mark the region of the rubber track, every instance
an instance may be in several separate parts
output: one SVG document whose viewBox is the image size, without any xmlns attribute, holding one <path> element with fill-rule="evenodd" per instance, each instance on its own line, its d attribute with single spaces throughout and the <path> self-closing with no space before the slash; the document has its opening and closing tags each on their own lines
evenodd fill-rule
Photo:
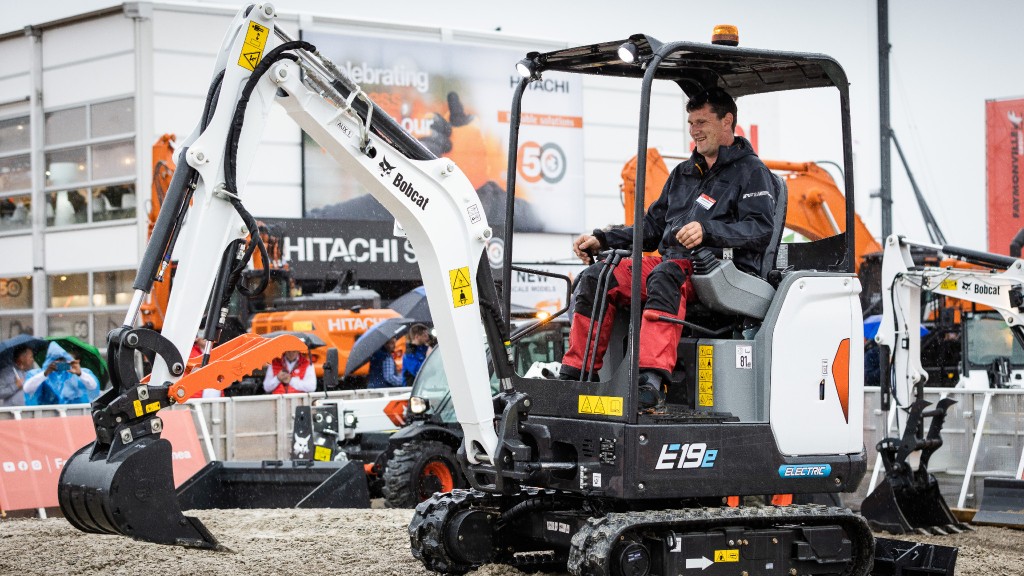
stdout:
<svg viewBox="0 0 1024 576">
<path fill-rule="evenodd" d="M 409 527 L 410 542 L 413 556 L 421 561 L 429 571 L 451 574 L 464 574 L 477 566 L 457 560 L 450 555 L 444 544 L 445 525 L 448 519 L 460 511 L 472 508 L 492 509 L 496 515 L 520 502 L 534 498 L 555 495 L 555 491 L 527 489 L 513 496 L 502 496 L 463 489 L 456 489 L 449 493 L 434 495 L 417 506 Z M 566 557 L 543 552 L 528 552 L 514 557 L 515 550 L 504 549 L 495 551 L 493 562 L 513 566 L 525 572 L 564 570 Z"/>
<path fill-rule="evenodd" d="M 855 560 L 842 576 L 865 576 L 873 566 L 873 536 L 865 520 L 847 509 L 817 505 L 795 505 L 784 507 L 752 507 L 687 509 L 613 513 L 590 519 L 573 537 L 567 568 L 572 574 L 591 576 L 610 576 L 610 557 L 621 536 L 647 530 L 669 529 L 681 532 L 701 532 L 714 528 L 730 526 L 742 526 L 754 529 L 770 528 L 774 526 L 806 523 L 810 525 L 838 524 L 850 534 Z"/>
</svg>

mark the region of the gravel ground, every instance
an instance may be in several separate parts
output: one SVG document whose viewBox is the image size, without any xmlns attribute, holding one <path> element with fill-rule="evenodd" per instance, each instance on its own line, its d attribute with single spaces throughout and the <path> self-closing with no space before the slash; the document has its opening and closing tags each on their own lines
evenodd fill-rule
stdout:
<svg viewBox="0 0 1024 576">
<path fill-rule="evenodd" d="M 220 553 L 150 544 L 115 536 L 100 536 L 79 532 L 62 519 L 9 519 L 0 521 L 0 574 L 53 576 L 57 574 L 80 575 L 166 576 L 179 574 L 229 576 L 255 574 L 301 575 L 344 574 L 399 576 L 430 574 L 410 555 L 407 527 L 412 511 L 388 509 L 352 510 L 214 510 L 189 512 L 200 518 L 220 541 L 234 552 Z M 915 537 L 924 542 L 960 546 L 957 576 L 1016 576 L 1024 573 L 1024 532 L 981 526 L 976 531 L 948 537 Z M 491 565 L 473 571 L 473 576 L 518 576 L 523 573 L 510 567 Z"/>
</svg>

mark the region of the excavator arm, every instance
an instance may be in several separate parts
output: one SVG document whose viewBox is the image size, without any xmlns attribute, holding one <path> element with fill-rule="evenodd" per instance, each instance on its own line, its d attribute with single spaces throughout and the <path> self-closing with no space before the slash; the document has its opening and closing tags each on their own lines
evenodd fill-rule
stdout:
<svg viewBox="0 0 1024 576">
<path fill-rule="evenodd" d="M 238 369 L 237 360 L 206 349 L 201 367 L 186 374 L 186 359 L 203 320 L 207 338 L 214 341 L 230 293 L 255 248 L 266 258 L 253 217 L 244 209 L 245 186 L 267 118 L 275 104 L 282 106 L 289 116 L 393 215 L 415 249 L 439 340 L 460 344 L 441 348 L 457 414 L 465 432 L 465 456 L 471 464 L 492 463 L 498 442 L 484 349 L 486 322 L 492 347 L 505 345 L 489 266 L 481 266 L 484 246 L 492 234 L 476 192 L 463 172 L 451 161 L 434 157 L 307 42 L 295 41 L 276 28 L 274 6 L 264 2 L 239 11 L 226 34 L 214 70 L 204 114 L 192 133 L 179 144 L 178 168 L 167 191 L 134 284 L 135 295 L 123 325 L 108 336 L 110 360 L 119 368 L 112 388 L 92 405 L 97 439 L 68 460 L 59 483 L 59 502 L 70 522 L 84 531 L 123 534 L 154 542 L 217 548 L 216 542 L 197 519 L 183 517 L 174 499 L 169 446 L 161 437 L 160 409 L 187 399 L 200 388 L 227 388 Z M 134 326 L 141 306 L 172 251 L 178 266 L 161 333 Z M 156 355 L 149 380 L 139 381 L 130 360 L 138 349 Z M 300 347 L 291 341 L 266 344 L 267 355 Z M 247 250 L 243 240 L 251 235 L 254 241 Z M 233 351 L 246 345 L 220 347 Z M 151 497 L 135 498 L 142 491 Z"/>
<path fill-rule="evenodd" d="M 921 364 L 921 298 L 924 291 L 986 306 L 1000 313 L 1016 339 L 1024 345 L 1024 273 L 1021 261 L 1009 257 L 950 246 L 917 243 L 893 234 L 886 240 L 882 265 L 883 315 L 875 340 L 879 347 L 881 375 L 881 408 L 888 414 L 894 401 L 907 412 L 901 437 L 886 437 L 876 445 L 886 476 L 863 501 L 862 513 L 876 529 L 898 533 L 921 530 L 936 533 L 958 532 L 966 527 L 954 517 L 941 495 L 937 481 L 926 469 L 930 456 L 942 446 L 941 431 L 948 408 L 956 402 L 944 397 L 932 409 L 923 396 L 928 374 Z M 912 246 L 982 266 L 986 268 L 920 267 L 915 264 L 911 254 Z M 918 468 L 914 470 L 907 459 L 916 452 L 920 454 Z M 926 429 L 923 419 L 931 417 L 931 423 Z"/>
</svg>

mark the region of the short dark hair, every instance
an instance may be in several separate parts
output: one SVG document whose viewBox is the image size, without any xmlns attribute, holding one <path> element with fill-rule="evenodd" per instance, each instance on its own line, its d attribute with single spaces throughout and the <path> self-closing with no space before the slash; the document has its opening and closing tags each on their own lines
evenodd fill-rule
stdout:
<svg viewBox="0 0 1024 576">
<path fill-rule="evenodd" d="M 17 358 L 24 353 L 25 350 L 31 350 L 31 346 L 27 344 L 20 344 L 15 347 L 12 351 L 12 357 Z"/>
<path fill-rule="evenodd" d="M 710 105 L 711 109 L 716 115 L 717 119 L 723 119 L 727 113 L 733 114 L 732 128 L 735 130 L 737 114 L 737 106 L 734 99 L 723 89 L 717 86 L 713 86 L 702 91 L 691 97 L 687 103 L 685 108 L 687 112 L 691 112 L 701 109 L 706 105 Z"/>
<path fill-rule="evenodd" d="M 420 323 L 416 323 L 411 326 L 409 332 L 410 338 L 423 335 L 429 335 L 429 330 L 427 326 Z"/>
</svg>

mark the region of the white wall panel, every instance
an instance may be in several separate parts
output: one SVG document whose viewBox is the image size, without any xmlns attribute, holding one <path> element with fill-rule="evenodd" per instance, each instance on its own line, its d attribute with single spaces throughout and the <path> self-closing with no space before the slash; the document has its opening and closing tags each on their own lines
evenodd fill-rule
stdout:
<svg viewBox="0 0 1024 576">
<path fill-rule="evenodd" d="M 291 145 L 262 142 L 255 152 L 252 168 L 250 172 L 249 181 L 254 184 L 273 184 L 296 185 L 301 184 L 301 148 L 298 143 Z"/>
<path fill-rule="evenodd" d="M 135 93 L 135 82 L 134 56 L 129 53 L 98 60 L 93 60 L 72 65 L 44 71 L 43 86 L 44 107 L 51 108 Z"/>
<path fill-rule="evenodd" d="M 31 80 L 30 73 L 26 73 L 0 78 L 0 103 L 7 103 L 28 98 L 31 92 Z M 10 113 L 23 112 L 28 110 L 28 103 L 26 99 L 24 106 L 19 108 L 13 107 L 6 107 L 0 108 L 0 115 L 6 116 Z M 0 59 L 7 59 L 2 46 L 0 46 Z"/>
<path fill-rule="evenodd" d="M 243 203 L 248 210 L 257 218 L 302 218 L 301 201 L 301 185 L 297 183 L 292 185 L 284 184 L 269 184 L 252 182 L 248 185 L 242 197 Z"/>
<path fill-rule="evenodd" d="M 0 261 L 0 275 L 23 274 L 29 273 L 33 270 L 32 259 L 32 235 L 22 235 L 0 238 L 0 254 L 4 254 Z"/>
<path fill-rule="evenodd" d="M 153 110 L 153 139 L 165 133 L 174 133 L 180 141 L 188 135 L 198 122 L 199 117 L 201 116 L 204 103 L 204 97 L 198 95 L 192 96 L 183 96 L 161 95 L 154 95 Z"/>
<path fill-rule="evenodd" d="M 201 13 L 189 13 L 173 10 L 166 10 L 159 6 L 154 6 L 153 17 L 153 51 L 171 51 L 197 54 L 205 54 L 213 57 L 219 49 L 225 33 L 235 14 Z"/>
<path fill-rule="evenodd" d="M 215 54 L 191 54 L 161 51 L 153 51 L 154 74 L 154 92 L 159 95 L 198 96 L 205 98 L 212 75 L 215 62 Z"/>
<path fill-rule="evenodd" d="M 133 50 L 134 44 L 133 21 L 123 15 L 111 16 L 46 30 L 43 35 L 43 65 L 45 69 L 103 57 L 116 53 L 121 53 Z M 102 84 L 109 80 L 109 77 L 103 77 Z"/>
<path fill-rule="evenodd" d="M 0 70 L 0 104 L 28 97 L 31 91 L 31 40 L 27 37 L 18 37 L 0 41 L 0 61 L 4 62 Z M 0 108 L 0 114 L 6 115 L 8 110 Z"/>
<path fill-rule="evenodd" d="M 619 199 L 607 197 L 600 198 L 596 197 L 588 197 L 586 201 L 585 212 L 585 228 L 579 232 L 589 232 L 595 228 L 601 228 L 613 224 L 622 224 L 624 221 L 623 208 Z"/>
<path fill-rule="evenodd" d="M 116 226 L 51 233 L 45 234 L 46 269 L 48 273 L 96 270 L 136 269 L 140 258 L 136 224 L 123 226 Z"/>
</svg>

